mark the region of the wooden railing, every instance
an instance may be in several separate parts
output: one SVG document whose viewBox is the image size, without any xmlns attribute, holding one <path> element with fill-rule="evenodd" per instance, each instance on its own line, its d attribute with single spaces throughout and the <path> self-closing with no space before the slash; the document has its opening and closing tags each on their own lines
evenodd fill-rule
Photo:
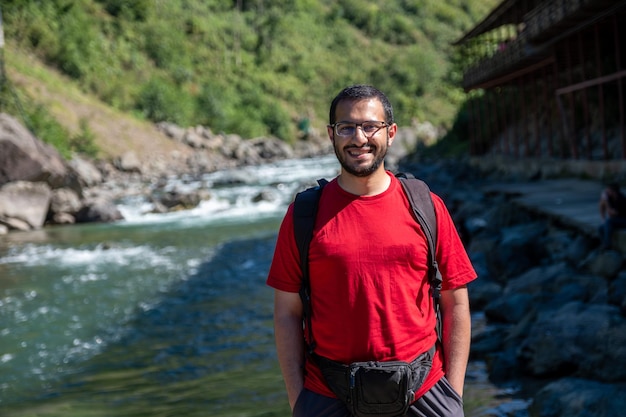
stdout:
<svg viewBox="0 0 626 417">
<path fill-rule="evenodd" d="M 474 87 L 514 68 L 533 55 L 533 45 L 553 36 L 563 22 L 581 12 L 585 7 L 597 2 L 597 0 L 553 0 L 542 4 L 525 15 L 523 28 L 516 39 L 507 44 L 506 48 L 497 51 L 490 56 L 485 56 L 464 73 L 463 85 L 466 89 Z"/>
<path fill-rule="evenodd" d="M 508 42 L 506 46 L 492 55 L 483 59 L 464 73 L 463 84 L 465 88 L 473 87 L 498 75 L 506 72 L 524 59 L 528 55 L 526 51 L 527 42 L 522 37 Z"/>
<path fill-rule="evenodd" d="M 575 15 L 579 12 L 587 5 L 594 2 L 591 0 L 553 0 L 538 7 L 527 14 L 524 19 L 528 38 L 531 42 L 542 38 L 543 35 L 552 31 L 549 30 L 556 27 L 562 22 L 568 18 Z"/>
</svg>

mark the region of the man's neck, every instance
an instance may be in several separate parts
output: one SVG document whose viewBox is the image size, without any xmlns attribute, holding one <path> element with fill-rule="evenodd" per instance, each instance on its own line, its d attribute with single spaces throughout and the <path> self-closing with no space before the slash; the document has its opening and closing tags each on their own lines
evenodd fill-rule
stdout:
<svg viewBox="0 0 626 417">
<path fill-rule="evenodd" d="M 360 196 L 372 196 L 380 194 L 387 190 L 392 180 L 383 167 L 382 167 L 371 175 L 364 177 L 358 177 L 342 171 L 338 177 L 338 183 L 341 188 L 349 193 Z"/>
</svg>

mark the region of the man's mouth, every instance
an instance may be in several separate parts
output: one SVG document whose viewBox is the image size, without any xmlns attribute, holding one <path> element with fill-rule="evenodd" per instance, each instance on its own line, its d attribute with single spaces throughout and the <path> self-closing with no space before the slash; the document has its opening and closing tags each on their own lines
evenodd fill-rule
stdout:
<svg viewBox="0 0 626 417">
<path fill-rule="evenodd" d="M 368 154 L 373 152 L 373 147 L 369 146 L 365 146 L 361 147 L 351 147 L 347 149 L 346 150 L 346 151 L 349 155 L 353 157 L 357 157 Z"/>
</svg>

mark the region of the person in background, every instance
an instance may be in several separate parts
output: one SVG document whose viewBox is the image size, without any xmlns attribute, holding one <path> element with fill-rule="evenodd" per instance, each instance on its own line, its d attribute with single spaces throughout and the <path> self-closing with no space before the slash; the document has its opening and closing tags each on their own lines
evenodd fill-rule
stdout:
<svg viewBox="0 0 626 417">
<path fill-rule="evenodd" d="M 437 216 L 438 235 L 436 257 L 443 279 L 440 302 L 443 327 L 441 343 L 438 343 L 435 314 L 428 278 L 428 247 L 426 237 L 412 215 L 408 200 L 398 179 L 384 167 L 384 158 L 397 133 L 391 104 L 382 92 L 372 86 L 356 85 L 343 89 L 331 103 L 327 132 L 341 168 L 340 174 L 323 187 L 312 240 L 309 247 L 309 264 L 312 314 L 310 322 L 315 343 L 314 355 L 304 353 L 310 341 L 303 329 L 303 304 L 299 295 L 302 276 L 298 248 L 294 237 L 293 204 L 289 207 L 281 225 L 267 282 L 274 290 L 274 323 L 277 354 L 293 415 L 297 417 L 350 417 L 353 413 L 352 405 L 339 398 L 322 372 L 323 363 L 340 364 L 338 368 L 361 361 L 395 361 L 414 362 L 415 358 L 424 358 L 429 368 L 421 385 L 411 392 L 406 415 L 426 417 L 463 417 L 463 390 L 470 345 L 471 322 L 467 285 L 476 275 L 448 211 L 441 199 L 431 192 Z M 377 390 L 356 382 L 355 390 Z"/>
<path fill-rule="evenodd" d="M 618 183 L 611 183 L 605 187 L 601 194 L 599 205 L 600 215 L 603 221 L 599 229 L 600 237 L 603 249 L 607 249 L 611 248 L 613 234 L 616 229 L 626 228 L 626 197 L 621 191 Z"/>
</svg>

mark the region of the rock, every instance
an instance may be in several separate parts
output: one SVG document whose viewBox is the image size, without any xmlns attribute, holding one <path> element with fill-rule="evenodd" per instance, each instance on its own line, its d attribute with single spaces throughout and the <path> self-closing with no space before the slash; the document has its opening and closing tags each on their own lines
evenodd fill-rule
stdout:
<svg viewBox="0 0 626 417">
<path fill-rule="evenodd" d="M 5 185 L 0 188 L 0 221 L 11 228 L 20 230 L 37 229 L 42 227 L 44 223 L 49 209 L 52 193 L 50 187 L 45 182 L 35 182 L 17 181 Z"/>
<path fill-rule="evenodd" d="M 175 210 L 179 210 L 188 209 L 192 208 L 197 207 L 201 200 L 200 194 L 197 192 L 190 192 L 186 193 L 177 191 L 169 191 L 161 196 L 158 201 L 159 204 L 167 208 L 168 211 Z"/>
<path fill-rule="evenodd" d="M 9 230 L 26 231 L 31 230 L 32 226 L 27 222 L 23 220 L 15 218 L 11 218 L 1 219 L 0 217 L 0 222 L 2 222 L 7 226 Z"/>
<path fill-rule="evenodd" d="M 16 181 L 45 182 L 53 189 L 63 185 L 68 171 L 64 160 L 56 150 L 38 139 L 14 118 L 4 113 L 0 113 L 0 185 Z"/>
<path fill-rule="evenodd" d="M 161 131 L 169 137 L 178 142 L 182 142 L 183 138 L 185 134 L 185 129 L 174 124 L 167 122 L 161 122 L 156 125 L 157 129 Z"/>
<path fill-rule="evenodd" d="M 614 281 L 610 285 L 608 293 L 608 302 L 614 305 L 620 306 L 626 299 L 626 271 L 622 271 Z"/>
<path fill-rule="evenodd" d="M 61 212 L 63 213 L 56 213 L 52 216 L 51 221 L 53 223 L 59 225 L 67 225 L 76 223 L 76 220 L 74 216 L 68 213 L 67 213 Z"/>
<path fill-rule="evenodd" d="M 489 253 L 490 265 L 493 269 L 492 275 L 505 279 L 509 277 L 518 275 L 536 264 L 536 259 L 542 258 L 545 254 L 542 246 L 537 243 L 546 231 L 546 225 L 541 222 L 534 222 L 534 223 L 511 226 L 502 228 L 500 234 L 501 238 L 498 244 L 498 250 Z"/>
<path fill-rule="evenodd" d="M 238 170 L 226 170 L 219 177 L 214 179 L 213 186 L 216 187 L 223 187 L 239 185 L 248 184 L 254 181 L 248 173 Z"/>
<path fill-rule="evenodd" d="M 183 136 L 182 143 L 193 148 L 200 149 L 207 147 L 205 143 L 205 138 L 198 134 L 192 130 L 187 130 Z"/>
<path fill-rule="evenodd" d="M 114 164 L 117 169 L 124 172 L 132 172 L 141 173 L 142 171 L 141 167 L 141 163 L 135 153 L 131 151 L 128 151 L 116 159 Z"/>
<path fill-rule="evenodd" d="M 261 163 L 262 159 L 257 148 L 249 141 L 241 141 L 237 147 L 233 152 L 232 157 L 237 160 L 240 164 L 247 165 L 257 165 Z"/>
<path fill-rule="evenodd" d="M 224 137 L 222 145 L 219 149 L 222 154 L 228 158 L 238 159 L 235 154 L 239 146 L 243 140 L 239 135 L 233 134 L 229 134 Z"/>
<path fill-rule="evenodd" d="M 504 290 L 503 298 L 513 295 L 524 294 L 534 295 L 535 305 L 542 304 L 549 305 L 555 303 L 561 305 L 573 300 L 589 301 L 607 290 L 607 282 L 602 278 L 579 272 L 564 262 L 560 262 L 552 265 L 536 267 L 509 281 Z"/>
<path fill-rule="evenodd" d="M 575 378 L 566 378 L 552 382 L 539 391 L 533 400 L 529 408 L 531 415 L 546 417 L 575 417 L 586 416 L 591 417 L 600 416 L 604 417 L 621 416 L 626 408 L 626 384 L 607 384 L 595 381 Z"/>
<path fill-rule="evenodd" d="M 534 297 L 528 294 L 513 294 L 506 297 L 497 298 L 487 305 L 484 310 L 487 317 L 490 320 L 497 323 L 515 323 L 519 321 L 527 314 L 532 312 Z"/>
<path fill-rule="evenodd" d="M 572 375 L 609 381 L 626 380 L 626 368 L 614 366 L 618 363 L 626 363 L 626 324 L 617 307 L 606 305 L 571 302 L 559 308 L 539 312 L 537 319 L 532 326 L 527 338 L 520 348 L 519 358 L 525 365 L 525 369 L 530 375 L 541 377 L 567 376 Z"/>
<path fill-rule="evenodd" d="M 211 172 L 231 166 L 233 163 L 225 159 L 223 155 L 206 152 L 195 152 L 187 158 L 186 164 L 190 172 L 201 174 L 208 172 Z"/>
<path fill-rule="evenodd" d="M 56 214 L 65 213 L 74 214 L 80 210 L 82 206 L 82 204 L 79 197 L 73 190 L 65 188 L 61 188 L 56 190 L 53 190 L 50 205 L 50 211 L 53 215 Z"/>
<path fill-rule="evenodd" d="M 520 376 L 519 367 L 516 354 L 517 350 L 515 347 L 509 347 L 498 352 L 487 355 L 486 359 L 486 363 L 489 373 L 489 379 L 494 382 L 504 382 Z"/>
<path fill-rule="evenodd" d="M 95 199 L 85 203 L 85 204 L 76 214 L 75 218 L 77 223 L 96 222 L 111 222 L 121 220 L 123 220 L 123 216 L 114 203 L 108 200 L 102 199 Z"/>
<path fill-rule="evenodd" d="M 624 263 L 624 258 L 621 253 L 613 250 L 601 251 L 597 256 L 592 257 L 590 261 L 589 268 L 593 274 L 609 278 L 613 278 L 622 270 L 622 266 Z"/>
<path fill-rule="evenodd" d="M 262 137 L 264 138 L 256 138 L 249 141 L 249 142 L 257 151 L 257 155 L 265 161 L 273 161 L 281 159 L 286 159 L 293 158 L 294 154 L 293 150 L 289 144 L 283 141 L 272 137 L 268 138 Z"/>
<path fill-rule="evenodd" d="M 471 357 L 475 359 L 478 358 L 484 358 L 487 354 L 500 351 L 504 345 L 504 341 L 507 333 L 508 326 L 494 325 L 485 329 L 484 331 L 474 334 L 471 341 Z"/>
<path fill-rule="evenodd" d="M 487 305 L 497 299 L 502 295 L 503 289 L 501 285 L 492 281 L 486 280 L 479 274 L 479 278 L 468 285 L 472 311 L 483 311 Z"/>
<path fill-rule="evenodd" d="M 566 252 L 566 259 L 573 264 L 577 264 L 589 254 L 593 248 L 593 244 L 589 238 L 583 235 L 578 234 L 573 240 L 570 244 Z"/>
<path fill-rule="evenodd" d="M 9 230 L 9 229 L 6 225 L 0 224 L 0 235 L 4 235 L 8 234 Z"/>
<path fill-rule="evenodd" d="M 91 187 L 101 183 L 103 180 L 102 173 L 98 170 L 94 164 L 78 156 L 74 156 L 69 162 L 69 166 L 76 174 L 79 183 L 84 187 Z"/>
<path fill-rule="evenodd" d="M 258 203 L 264 201 L 268 202 L 272 202 L 276 200 L 277 198 L 275 194 L 270 190 L 263 190 L 252 198 L 253 203 Z"/>
</svg>

